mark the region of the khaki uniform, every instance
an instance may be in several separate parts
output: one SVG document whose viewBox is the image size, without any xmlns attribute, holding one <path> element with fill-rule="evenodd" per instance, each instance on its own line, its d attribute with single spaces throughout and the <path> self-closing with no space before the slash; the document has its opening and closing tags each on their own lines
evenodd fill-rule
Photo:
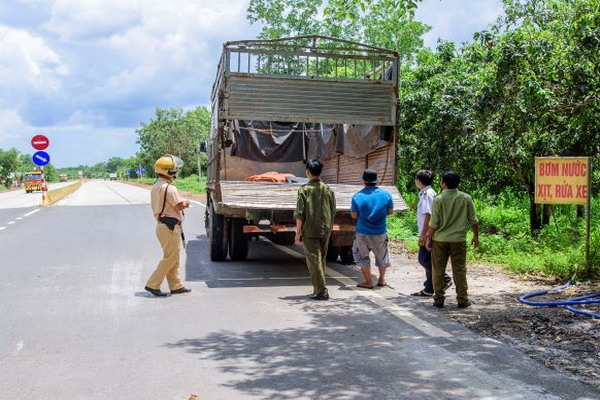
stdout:
<svg viewBox="0 0 600 400">
<path fill-rule="evenodd" d="M 183 212 L 175 210 L 175 205 L 185 200 L 179 194 L 177 188 L 161 176 L 153 186 L 150 193 L 153 216 L 157 220 L 156 235 L 163 251 L 163 257 L 158 264 L 155 270 L 149 278 L 146 285 L 150 288 L 159 290 L 162 283 L 166 277 L 170 291 L 184 287 L 183 283 L 179 274 L 179 269 L 181 232 L 181 223 L 177 224 L 172 231 L 167 225 L 159 221 L 164 203 L 164 211 L 162 211 L 162 216 L 176 218 L 180 223 L 183 219 Z M 165 190 L 166 192 L 166 202 L 165 199 Z"/>
</svg>

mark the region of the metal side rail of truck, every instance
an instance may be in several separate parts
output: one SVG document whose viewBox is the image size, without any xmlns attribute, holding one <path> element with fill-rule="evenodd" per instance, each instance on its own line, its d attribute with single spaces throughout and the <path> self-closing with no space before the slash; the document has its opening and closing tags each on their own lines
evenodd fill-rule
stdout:
<svg viewBox="0 0 600 400">
<path fill-rule="evenodd" d="M 396 146 L 398 111 L 397 107 L 399 59 L 397 52 L 338 39 L 319 36 L 300 36 L 273 40 L 250 40 L 225 43 L 212 90 L 212 119 L 209 140 L 202 145 L 208 155 L 206 229 L 210 242 L 210 259 L 216 261 L 246 259 L 252 237 L 263 236 L 278 244 L 290 245 L 294 243 L 295 226 L 294 213 L 298 188 L 305 182 L 305 162 L 310 159 L 319 159 L 325 164 L 321 178 L 335 191 L 337 210 L 327 256 L 328 261 L 351 262 L 355 223 L 350 214 L 351 196 L 363 188 L 361 172 L 370 167 L 378 172 L 379 186 L 392 193 L 395 211 L 404 211 L 407 207 L 396 186 L 397 154 Z"/>
</svg>

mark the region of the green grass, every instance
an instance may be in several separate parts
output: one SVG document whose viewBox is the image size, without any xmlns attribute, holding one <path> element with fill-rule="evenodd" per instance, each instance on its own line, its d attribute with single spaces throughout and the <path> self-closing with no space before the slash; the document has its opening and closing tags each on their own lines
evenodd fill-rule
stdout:
<svg viewBox="0 0 600 400">
<path fill-rule="evenodd" d="M 201 194 L 205 193 L 206 189 L 206 177 L 201 177 L 199 180 L 198 175 L 193 175 L 183 178 L 178 178 L 173 181 L 175 186 L 180 190 L 196 194 Z M 157 180 L 154 178 L 142 178 L 140 179 L 134 179 L 131 181 L 151 185 Z"/>
</svg>

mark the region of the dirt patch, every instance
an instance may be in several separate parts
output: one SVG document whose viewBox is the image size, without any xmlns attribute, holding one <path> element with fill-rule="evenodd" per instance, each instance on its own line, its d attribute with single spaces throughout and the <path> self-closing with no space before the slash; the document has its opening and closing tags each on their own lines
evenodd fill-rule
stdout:
<svg viewBox="0 0 600 400">
<path fill-rule="evenodd" d="M 586 295 L 600 293 L 600 282 L 589 282 L 570 286 L 563 290 L 551 291 L 564 283 L 550 279 L 509 275 L 497 266 L 471 264 L 468 269 L 469 296 L 473 305 L 466 309 L 458 309 L 455 302 L 453 286 L 447 292 L 446 306 L 441 310 L 447 317 L 460 323 L 475 332 L 495 339 L 521 351 L 542 364 L 600 389 L 600 319 L 595 319 L 569 311 L 563 306 L 546 307 L 526 305 L 519 301 L 520 296 L 540 290 L 549 290 L 548 294 L 527 299 L 536 302 L 558 302 Z M 414 291 L 421 289 L 425 274 L 417 261 L 415 255 L 407 252 L 401 242 L 394 242 L 392 246 L 394 264 L 400 267 L 390 270 L 388 279 L 389 283 L 393 280 L 408 293 L 408 283 Z M 578 309 L 598 314 L 600 310 L 600 304 L 577 306 Z M 431 301 L 429 298 L 420 301 Z"/>
</svg>

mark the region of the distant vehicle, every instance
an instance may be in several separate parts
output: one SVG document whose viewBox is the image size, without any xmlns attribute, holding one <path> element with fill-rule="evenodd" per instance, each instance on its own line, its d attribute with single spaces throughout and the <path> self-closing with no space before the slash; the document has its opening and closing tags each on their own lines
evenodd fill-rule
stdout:
<svg viewBox="0 0 600 400">
<path fill-rule="evenodd" d="M 116 181 L 117 179 L 117 174 L 115 173 L 109 173 L 109 180 L 111 180 L 112 182 L 112 180 Z"/>
<path fill-rule="evenodd" d="M 68 180 L 68 175 L 66 174 L 60 174 L 59 176 L 60 182 L 67 182 Z"/>
<path fill-rule="evenodd" d="M 24 173 L 23 178 L 24 187 L 26 193 L 30 193 L 34 191 L 41 191 L 43 182 L 42 175 L 40 171 L 33 171 L 31 172 Z"/>
</svg>

